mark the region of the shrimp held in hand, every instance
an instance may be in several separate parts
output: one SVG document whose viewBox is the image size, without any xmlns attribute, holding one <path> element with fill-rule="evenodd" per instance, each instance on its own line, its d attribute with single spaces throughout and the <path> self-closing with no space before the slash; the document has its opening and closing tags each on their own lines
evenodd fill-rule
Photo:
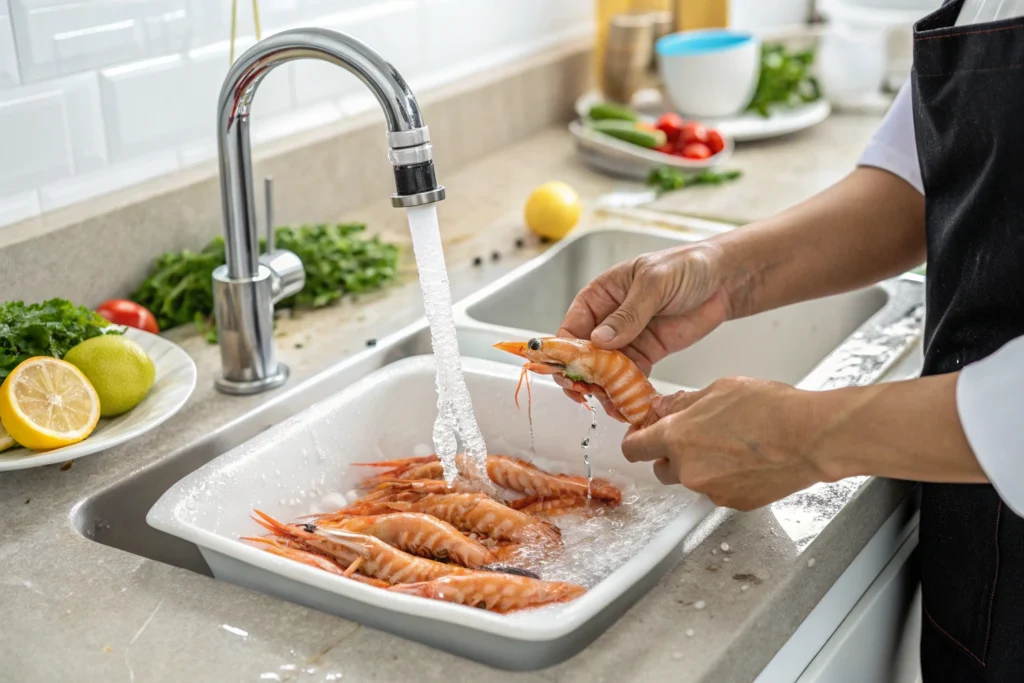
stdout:
<svg viewBox="0 0 1024 683">
<path fill-rule="evenodd" d="M 579 394 L 578 402 L 586 403 L 584 396 L 596 393 L 596 389 L 601 390 L 629 424 L 639 426 L 643 424 L 658 393 L 648 379 L 632 360 L 620 351 L 601 349 L 586 340 L 552 337 L 533 338 L 526 342 L 500 342 L 493 347 L 526 359 L 520 379 L 520 386 L 527 372 L 564 376 L 574 382 L 572 390 Z M 519 388 L 517 387 L 517 406 Z"/>
</svg>

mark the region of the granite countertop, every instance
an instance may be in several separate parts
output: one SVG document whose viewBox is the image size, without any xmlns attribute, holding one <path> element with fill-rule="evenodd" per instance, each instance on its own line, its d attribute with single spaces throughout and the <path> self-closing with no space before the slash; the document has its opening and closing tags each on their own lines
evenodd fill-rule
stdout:
<svg viewBox="0 0 1024 683">
<path fill-rule="evenodd" d="M 909 486 L 874 479 L 810 539 L 792 539 L 771 509 L 731 516 L 610 629 L 581 654 L 548 670 L 520 674 L 498 671 L 319 612 L 259 594 L 91 541 L 77 531 L 75 509 L 83 500 L 133 472 L 159 462 L 261 403 L 266 397 L 231 398 L 214 392 L 211 380 L 219 365 L 218 349 L 193 336 L 179 341 L 198 363 L 200 382 L 182 412 L 156 430 L 119 448 L 76 461 L 69 469 L 55 466 L 0 474 L 0 619 L 4 620 L 0 654 L 4 676 L 13 681 L 314 681 L 487 680 L 492 683 L 538 681 L 751 681 L 783 644 L 861 548 L 906 495 Z M 548 179 L 565 179 L 589 199 L 625 184 L 592 173 L 576 161 L 569 135 L 559 126 L 442 177 L 450 197 L 439 208 L 454 298 L 462 298 L 543 250 L 533 239 L 519 249 L 521 203 L 530 189 Z M 741 148 L 733 159 L 747 174 L 733 185 L 710 189 L 695 188 L 658 201 L 665 210 L 740 220 L 757 219 L 813 194 L 849 170 L 878 117 L 834 117 L 818 127 L 786 139 Z M 282 321 L 277 348 L 298 383 L 363 347 L 365 340 L 394 332 L 423 314 L 418 289 L 408 268 L 401 284 L 381 294 Z M 404 215 L 380 200 L 340 218 L 365 221 L 389 238 L 408 243 Z M 482 267 L 471 265 L 477 255 L 485 257 Z"/>
</svg>

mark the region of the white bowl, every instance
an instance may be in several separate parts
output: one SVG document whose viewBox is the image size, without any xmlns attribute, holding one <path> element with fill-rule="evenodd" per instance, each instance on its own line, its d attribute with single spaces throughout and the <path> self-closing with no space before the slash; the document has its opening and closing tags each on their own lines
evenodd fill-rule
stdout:
<svg viewBox="0 0 1024 683">
<path fill-rule="evenodd" d="M 748 105 L 755 92 L 760 72 L 761 52 L 760 40 L 750 33 L 738 31 L 714 29 L 682 32 L 665 36 L 657 41 L 656 50 L 660 74 L 669 98 L 681 115 L 693 117 L 726 117 L 737 113 Z"/>
</svg>

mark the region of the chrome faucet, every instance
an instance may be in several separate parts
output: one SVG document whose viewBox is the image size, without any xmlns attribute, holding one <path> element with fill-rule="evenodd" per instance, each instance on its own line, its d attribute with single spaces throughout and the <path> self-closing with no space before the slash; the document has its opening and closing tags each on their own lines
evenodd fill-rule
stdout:
<svg viewBox="0 0 1024 683">
<path fill-rule="evenodd" d="M 262 79 L 276 66 L 296 59 L 319 59 L 347 69 L 374 93 L 384 112 L 397 191 L 391 200 L 394 207 L 410 207 L 441 201 L 446 190 L 436 183 L 428 130 L 410 88 L 394 67 L 368 46 L 348 35 L 316 27 L 285 31 L 262 40 L 241 55 L 228 72 L 219 97 L 217 126 L 221 193 L 224 220 L 226 263 L 213 274 L 215 313 L 223 369 L 215 384 L 221 392 L 236 395 L 254 394 L 280 386 L 288 379 L 289 369 L 276 359 L 273 337 L 274 304 L 301 291 L 306 281 L 303 265 L 295 253 L 273 249 L 273 224 L 268 202 L 267 251 L 260 257 L 252 177 L 249 119 L 253 98 Z"/>
</svg>

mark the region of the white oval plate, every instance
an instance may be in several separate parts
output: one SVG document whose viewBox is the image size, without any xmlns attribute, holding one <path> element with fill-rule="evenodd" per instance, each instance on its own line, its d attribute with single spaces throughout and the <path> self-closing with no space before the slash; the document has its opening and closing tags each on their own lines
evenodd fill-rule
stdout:
<svg viewBox="0 0 1024 683">
<path fill-rule="evenodd" d="M 644 148 L 595 131 L 579 121 L 574 121 L 569 124 L 569 130 L 576 139 L 578 151 L 585 162 L 599 170 L 615 175 L 641 180 L 645 180 L 650 171 L 658 167 L 667 166 L 688 170 L 699 170 L 713 167 L 727 160 L 731 155 L 734 148 L 732 140 L 723 133 L 723 139 L 725 146 L 722 151 L 705 160 L 693 160 Z"/>
<path fill-rule="evenodd" d="M 142 403 L 128 413 L 109 420 L 101 420 L 93 433 L 82 442 L 50 451 L 36 452 L 17 447 L 0 452 L 0 472 L 37 467 L 65 462 L 115 447 L 141 435 L 158 426 L 174 415 L 185 403 L 194 389 L 197 376 L 195 362 L 179 346 L 159 336 L 128 327 L 124 336 L 139 343 L 155 364 L 155 382 L 149 393 Z"/>
<path fill-rule="evenodd" d="M 767 119 L 754 113 L 750 113 L 719 119 L 699 119 L 704 125 L 718 129 L 725 138 L 737 142 L 761 140 L 792 134 L 813 126 L 827 119 L 831 112 L 831 107 L 828 101 L 823 98 L 815 102 L 791 109 L 780 109 L 773 111 Z M 634 98 L 633 107 L 645 122 L 651 123 L 666 110 L 660 91 L 649 89 L 637 93 Z M 585 118 L 591 106 L 603 101 L 599 92 L 591 91 L 578 98 L 575 108 L 578 115 Z"/>
</svg>

